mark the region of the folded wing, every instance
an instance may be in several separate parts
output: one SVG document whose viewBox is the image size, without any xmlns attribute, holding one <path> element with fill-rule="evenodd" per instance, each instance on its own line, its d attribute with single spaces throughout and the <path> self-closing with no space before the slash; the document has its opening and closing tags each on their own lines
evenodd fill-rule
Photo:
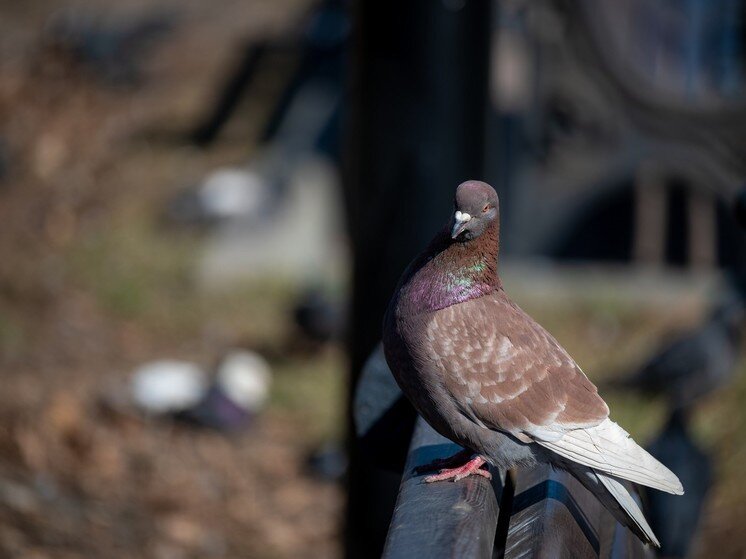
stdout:
<svg viewBox="0 0 746 559">
<path fill-rule="evenodd" d="M 426 354 L 441 369 L 444 386 L 464 414 L 483 426 L 508 432 L 522 438 L 558 439 L 568 430 L 597 425 L 608 417 L 609 410 L 595 387 L 556 340 L 501 292 L 493 294 L 442 310 L 428 325 Z"/>
<path fill-rule="evenodd" d="M 681 484 L 675 475 L 638 445 L 624 429 L 608 419 L 609 410 L 596 388 L 556 340 L 500 291 L 491 295 L 452 307 L 446 312 L 441 312 L 428 326 L 427 353 L 441 369 L 444 386 L 464 415 L 483 427 L 506 432 L 525 442 L 535 442 L 567 459 L 613 476 L 679 495 L 683 492 Z"/>
<path fill-rule="evenodd" d="M 565 458 L 619 478 L 674 494 L 683 494 L 683 487 L 677 476 L 636 443 L 626 431 L 611 420 L 607 419 L 597 426 L 568 431 L 559 439 L 552 441 L 535 440 L 537 443 Z"/>
</svg>

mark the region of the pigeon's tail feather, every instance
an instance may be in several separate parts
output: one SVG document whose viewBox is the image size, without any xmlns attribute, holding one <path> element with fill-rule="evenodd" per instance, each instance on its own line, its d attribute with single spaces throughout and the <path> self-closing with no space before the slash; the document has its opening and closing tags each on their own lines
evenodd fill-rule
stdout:
<svg viewBox="0 0 746 559">
<path fill-rule="evenodd" d="M 568 466 L 572 474 L 590 491 L 594 494 L 605 507 L 622 525 L 627 527 L 645 543 L 660 547 L 659 541 L 644 516 L 636 501 L 623 484 L 617 480 L 607 475 L 589 468 L 574 464 Z"/>
<path fill-rule="evenodd" d="M 597 426 L 572 430 L 565 433 L 560 439 L 552 441 L 537 440 L 536 442 L 568 460 L 591 467 L 599 472 L 674 494 L 683 494 L 684 490 L 677 476 L 636 443 L 625 430 L 615 423 L 607 419 Z"/>
</svg>

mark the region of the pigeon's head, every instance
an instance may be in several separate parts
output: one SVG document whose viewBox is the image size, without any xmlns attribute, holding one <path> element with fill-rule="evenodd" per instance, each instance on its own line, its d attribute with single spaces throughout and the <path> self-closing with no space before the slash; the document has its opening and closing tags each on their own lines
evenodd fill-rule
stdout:
<svg viewBox="0 0 746 559">
<path fill-rule="evenodd" d="M 479 237 L 492 223 L 498 219 L 499 209 L 499 203 L 496 191 L 488 184 L 480 181 L 473 180 L 462 183 L 457 188 L 454 203 L 455 212 L 452 221 L 451 236 L 454 240 L 467 241 Z"/>
</svg>

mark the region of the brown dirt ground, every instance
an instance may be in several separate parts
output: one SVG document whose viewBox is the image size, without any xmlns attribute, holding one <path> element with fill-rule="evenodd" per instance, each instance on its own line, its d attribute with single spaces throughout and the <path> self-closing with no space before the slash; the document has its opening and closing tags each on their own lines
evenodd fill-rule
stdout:
<svg viewBox="0 0 746 559">
<path fill-rule="evenodd" d="M 147 59 L 145 84 L 132 89 L 107 87 L 44 42 L 44 21 L 65 4 L 39 1 L 3 7 L 0 67 L 0 132 L 10 152 L 10 174 L 0 185 L 0 373 L 0 557 L 154 557 L 337 557 L 341 491 L 336 485 L 313 480 L 303 471 L 304 458 L 315 444 L 334 433 L 334 411 L 340 407 L 342 355 L 332 347 L 310 357 L 273 359 L 277 376 L 272 405 L 246 432 L 230 437 L 141 417 L 114 400 L 131 368 L 145 360 L 163 357 L 191 358 L 208 365 L 228 346 L 267 347 L 270 354 L 290 331 L 282 313 L 291 289 L 244 288 L 233 294 L 201 295 L 191 283 L 189 257 L 200 244 L 196 237 L 163 230 L 159 213 L 165 199 L 213 165 L 246 161 L 266 107 L 291 66 L 282 59 L 262 76 L 251 107 L 246 107 L 210 153 L 200 153 L 178 139 L 201 114 L 247 38 L 276 34 L 296 23 L 306 2 L 280 1 L 177 2 L 184 15 L 177 28 Z M 324 394 L 322 413 L 296 405 L 319 385 Z M 132 14 L 154 3 L 118 2 L 115 9 Z"/>
</svg>

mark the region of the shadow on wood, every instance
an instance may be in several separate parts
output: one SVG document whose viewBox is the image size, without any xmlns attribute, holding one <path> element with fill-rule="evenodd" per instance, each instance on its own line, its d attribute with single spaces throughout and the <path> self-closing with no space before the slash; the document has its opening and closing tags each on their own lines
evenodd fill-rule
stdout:
<svg viewBox="0 0 746 559">
<path fill-rule="evenodd" d="M 457 483 L 447 482 L 424 484 L 424 475 L 414 474 L 414 468 L 457 453 L 461 448 L 439 435 L 420 418 L 416 426 L 403 479 L 383 555 L 386 559 L 420 557 L 447 557 L 452 558 L 477 557 L 492 558 L 499 507 L 499 497 L 502 492 L 504 476 L 494 470 L 492 482 L 480 476 L 471 476 Z"/>
</svg>

